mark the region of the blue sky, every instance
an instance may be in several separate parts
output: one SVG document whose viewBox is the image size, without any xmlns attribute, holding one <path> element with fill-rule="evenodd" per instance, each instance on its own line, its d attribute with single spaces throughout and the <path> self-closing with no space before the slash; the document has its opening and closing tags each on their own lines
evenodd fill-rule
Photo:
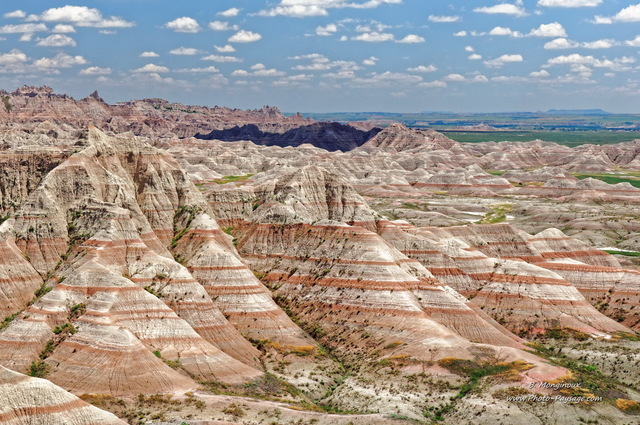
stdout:
<svg viewBox="0 0 640 425">
<path fill-rule="evenodd" d="M 108 103 L 152 96 L 185 103 L 250 108 L 273 104 L 288 112 L 369 111 L 409 112 L 424 111 L 483 112 L 544 110 L 552 108 L 601 108 L 615 112 L 640 112 L 640 3 L 611 0 L 136 0 L 3 0 L 0 4 L 0 86 L 8 91 L 24 84 L 52 86 L 56 91 L 81 98 L 97 89 Z"/>
</svg>

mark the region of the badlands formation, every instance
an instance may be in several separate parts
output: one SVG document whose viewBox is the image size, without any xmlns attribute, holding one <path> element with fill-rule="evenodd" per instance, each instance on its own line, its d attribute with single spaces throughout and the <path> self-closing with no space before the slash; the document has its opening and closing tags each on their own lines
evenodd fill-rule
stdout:
<svg viewBox="0 0 640 425">
<path fill-rule="evenodd" d="M 0 177 L 0 424 L 392 424 L 401 423 L 488 424 L 637 424 L 640 419 L 640 267 L 634 256 L 611 255 L 617 250 L 640 252 L 639 188 L 574 177 L 579 173 L 640 173 L 640 141 L 604 146 L 587 145 L 571 148 L 545 142 L 461 144 L 431 130 L 315 122 L 298 115 L 286 117 L 273 107 L 250 111 L 180 105 L 153 98 L 108 106 L 97 93 L 78 101 L 47 88 L 26 87 L 2 94 Z"/>
</svg>

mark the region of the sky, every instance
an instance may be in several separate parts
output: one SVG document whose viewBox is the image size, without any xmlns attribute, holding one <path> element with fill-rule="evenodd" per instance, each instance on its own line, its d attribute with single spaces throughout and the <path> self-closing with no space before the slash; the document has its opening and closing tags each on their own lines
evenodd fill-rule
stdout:
<svg viewBox="0 0 640 425">
<path fill-rule="evenodd" d="M 423 111 L 496 112 L 600 108 L 613 112 L 640 114 L 640 2 L 609 0 L 157 0 L 1 0 L 0 5 L 0 88 L 11 91 L 22 85 L 50 85 L 56 92 L 82 98 L 95 90 L 109 103 L 144 98 L 161 98 L 186 104 L 251 108 L 274 105 L 287 112 L 419 112 Z"/>
</svg>

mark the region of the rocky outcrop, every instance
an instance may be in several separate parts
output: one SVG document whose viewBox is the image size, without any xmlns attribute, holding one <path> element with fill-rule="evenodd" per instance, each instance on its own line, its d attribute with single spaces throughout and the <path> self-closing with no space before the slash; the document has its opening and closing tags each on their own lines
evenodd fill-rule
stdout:
<svg viewBox="0 0 640 425">
<path fill-rule="evenodd" d="M 92 406 L 46 380 L 25 376 L 0 366 L 0 422 L 9 425 L 45 425 L 54 424 L 87 425 L 99 424 L 110 425 L 124 425 L 125 423 L 114 415 Z"/>
</svg>

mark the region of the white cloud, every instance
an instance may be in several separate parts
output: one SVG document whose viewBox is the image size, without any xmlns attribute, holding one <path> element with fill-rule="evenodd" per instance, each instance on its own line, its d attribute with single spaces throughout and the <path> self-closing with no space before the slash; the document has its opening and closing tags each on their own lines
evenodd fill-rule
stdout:
<svg viewBox="0 0 640 425">
<path fill-rule="evenodd" d="M 537 78 L 545 78 L 550 76 L 549 72 L 545 70 L 541 70 L 539 71 L 534 71 L 529 74 L 530 77 Z"/>
<path fill-rule="evenodd" d="M 622 9 L 615 15 L 610 17 L 595 16 L 593 23 L 598 24 L 610 24 L 614 22 L 640 22 L 640 4 L 635 4 Z"/>
<path fill-rule="evenodd" d="M 265 65 L 261 63 L 251 66 L 251 72 L 242 69 L 236 70 L 231 73 L 232 76 L 241 76 L 243 77 L 248 76 L 271 77 L 280 77 L 286 75 L 286 73 L 279 71 L 275 69 L 267 69 Z"/>
<path fill-rule="evenodd" d="M 489 14 L 504 14 L 516 16 L 520 17 L 528 15 L 525 11 L 520 5 L 516 4 L 505 3 L 501 3 L 493 6 L 474 8 L 474 12 Z"/>
<path fill-rule="evenodd" d="M 176 32 L 187 33 L 196 33 L 200 31 L 201 27 L 195 19 L 188 17 L 181 17 L 176 19 L 165 24 L 164 27 L 172 30 Z"/>
<path fill-rule="evenodd" d="M 561 24 L 557 22 L 546 24 L 542 24 L 537 28 L 532 30 L 529 34 L 530 36 L 541 37 L 566 37 L 567 35 L 565 30 Z"/>
<path fill-rule="evenodd" d="M 625 45 L 631 46 L 634 47 L 640 47 L 640 35 L 638 35 L 632 40 L 625 41 Z"/>
<path fill-rule="evenodd" d="M 174 49 L 173 49 L 169 51 L 170 54 L 175 55 L 197 55 L 195 54 L 201 53 L 200 50 L 193 48 L 182 47 Z"/>
<path fill-rule="evenodd" d="M 522 62 L 524 58 L 519 54 L 505 54 L 490 60 L 485 61 L 484 64 L 489 67 L 501 67 L 507 63 Z"/>
<path fill-rule="evenodd" d="M 0 54 L 0 65 L 11 65 L 22 64 L 28 60 L 26 54 L 19 50 L 15 49 L 8 53 Z"/>
<path fill-rule="evenodd" d="M 442 81 L 436 80 L 435 81 L 427 82 L 423 82 L 418 85 L 419 87 L 432 88 L 444 88 L 448 87 L 447 83 Z"/>
<path fill-rule="evenodd" d="M 428 73 L 437 71 L 438 68 L 436 66 L 429 64 L 431 65 L 424 66 L 426 65 L 420 65 L 416 67 L 406 69 L 408 70 L 406 71 L 423 73 Z"/>
<path fill-rule="evenodd" d="M 219 72 L 219 70 L 213 66 L 208 66 L 210 67 L 202 68 L 181 69 L 176 70 L 176 72 L 183 73 L 215 73 Z"/>
<path fill-rule="evenodd" d="M 339 8 L 351 8 L 360 9 L 375 8 L 384 4 L 400 4 L 403 0 L 365 0 L 361 2 L 356 2 L 352 0 L 281 0 L 278 5 L 270 9 L 258 11 L 258 16 L 270 17 L 279 16 L 284 16 L 300 18 L 318 16 L 328 16 L 328 9 Z"/>
<path fill-rule="evenodd" d="M 228 42 L 233 43 L 249 43 L 258 41 L 263 38 L 259 33 L 255 33 L 250 31 L 241 30 L 228 38 Z"/>
<path fill-rule="evenodd" d="M 361 41 L 368 42 L 380 42 L 391 41 L 395 38 L 393 34 L 387 33 L 371 32 L 367 32 L 351 38 L 351 40 Z"/>
<path fill-rule="evenodd" d="M 518 37 L 522 37 L 522 34 L 509 28 L 497 26 L 498 27 L 494 27 L 491 31 L 489 31 L 488 35 L 497 36 L 505 36 Z"/>
<path fill-rule="evenodd" d="M 463 75 L 455 73 L 451 73 L 453 74 L 448 74 L 444 79 L 448 81 L 457 82 L 467 81 L 466 80 L 466 79 Z"/>
<path fill-rule="evenodd" d="M 241 9 L 237 8 L 233 7 L 235 8 L 231 8 L 224 11 L 219 12 L 216 14 L 217 16 L 230 17 L 234 17 L 238 15 Z"/>
<path fill-rule="evenodd" d="M 210 29 L 214 31 L 236 31 L 240 28 L 236 25 L 230 25 L 229 22 L 223 21 L 213 21 L 208 24 L 209 29 Z"/>
<path fill-rule="evenodd" d="M 223 46 L 214 46 L 216 52 L 223 53 L 232 53 L 236 51 L 236 49 L 231 45 L 227 44 Z"/>
<path fill-rule="evenodd" d="M 9 25 L 5 25 L 0 27 L 0 34 L 15 34 L 19 33 L 32 34 L 36 32 L 41 32 L 49 30 L 46 25 L 42 23 L 26 23 L 28 24 Z"/>
<path fill-rule="evenodd" d="M 52 32 L 55 33 L 61 34 L 68 33 L 74 33 L 76 32 L 75 28 L 71 25 L 65 24 L 58 24 L 53 28 Z"/>
<path fill-rule="evenodd" d="M 423 37 L 413 34 L 409 34 L 402 39 L 397 41 L 397 43 L 409 44 L 422 43 L 426 41 Z"/>
<path fill-rule="evenodd" d="M 585 42 L 581 43 L 581 47 L 588 49 L 607 49 L 612 47 L 616 45 L 615 41 L 611 39 L 600 39 L 602 40 L 598 40 L 590 42 Z"/>
<path fill-rule="evenodd" d="M 372 56 L 369 58 L 362 61 L 363 65 L 368 66 L 372 66 L 376 65 L 376 64 L 379 59 L 379 58 Z"/>
<path fill-rule="evenodd" d="M 329 36 L 337 32 L 338 28 L 336 24 L 329 24 L 323 27 L 321 26 L 316 27 L 315 31 L 316 35 L 323 36 Z"/>
<path fill-rule="evenodd" d="M 461 17 L 456 15 L 452 16 L 444 16 L 430 15 L 428 18 L 429 21 L 435 23 L 452 23 L 459 22 L 463 19 Z"/>
<path fill-rule="evenodd" d="M 553 50 L 560 49 L 576 48 L 579 44 L 573 41 L 569 40 L 565 38 L 558 38 L 545 43 L 544 48 L 545 49 Z"/>
<path fill-rule="evenodd" d="M 223 63 L 228 63 L 239 62 L 243 61 L 239 58 L 231 56 L 215 55 L 208 55 L 210 56 L 203 57 L 202 60 L 215 61 L 213 62 Z"/>
<path fill-rule="evenodd" d="M 328 12 L 326 9 L 317 5 L 305 5 L 295 4 L 297 5 L 284 6 L 280 6 L 267 10 L 261 10 L 257 15 L 267 17 L 282 16 L 295 17 L 300 18 L 318 16 L 327 16 Z"/>
<path fill-rule="evenodd" d="M 482 56 L 476 53 L 474 53 L 468 56 L 469 61 L 470 60 L 481 60 L 482 58 Z"/>
<path fill-rule="evenodd" d="M 613 47 L 618 44 L 615 40 L 609 39 L 605 39 L 597 40 L 589 42 L 577 42 L 563 38 L 559 38 L 546 43 L 544 46 L 545 49 L 565 49 L 574 48 L 597 49 L 607 49 Z"/>
<path fill-rule="evenodd" d="M 465 50 L 466 52 L 470 52 L 470 53 L 475 51 L 475 49 L 471 46 L 465 46 Z"/>
<path fill-rule="evenodd" d="M 630 69 L 629 65 L 636 62 L 634 57 L 625 57 L 615 58 L 612 60 L 604 58 L 605 59 L 598 59 L 591 56 L 586 56 L 578 54 L 572 54 L 570 55 L 564 55 L 549 59 L 544 67 L 548 67 L 556 65 L 589 65 L 598 68 L 606 68 L 618 71 L 622 71 Z"/>
<path fill-rule="evenodd" d="M 467 35 L 467 31 L 462 30 L 462 31 L 457 32 L 453 34 L 453 36 L 460 37 L 466 37 Z"/>
<path fill-rule="evenodd" d="M 78 73 L 81 75 L 108 75 L 112 73 L 112 72 L 111 68 L 102 68 L 95 66 L 94 67 L 90 67 L 82 70 Z"/>
<path fill-rule="evenodd" d="M 152 63 L 151 63 L 139 68 L 138 68 L 132 71 L 134 73 L 154 73 L 156 74 L 169 72 L 169 69 L 167 67 L 163 66 L 156 65 Z"/>
<path fill-rule="evenodd" d="M 141 52 L 140 57 L 147 58 L 159 57 L 160 55 L 155 52 L 151 51 L 146 51 L 142 53 Z"/>
<path fill-rule="evenodd" d="M 4 18 L 24 18 L 27 16 L 25 12 L 21 10 L 17 10 L 3 14 Z"/>
<path fill-rule="evenodd" d="M 594 7 L 600 5 L 602 2 L 602 0 L 539 0 L 537 5 L 548 7 L 562 7 L 566 8 L 589 7 Z"/>
<path fill-rule="evenodd" d="M 32 39 L 34 34 L 32 33 L 25 33 L 23 34 L 22 34 L 19 40 L 19 41 L 24 42 L 30 42 Z"/>
<path fill-rule="evenodd" d="M 54 34 L 47 37 L 43 39 L 38 39 L 37 46 L 51 47 L 77 46 L 74 39 L 65 35 L 58 34 Z"/>
<path fill-rule="evenodd" d="M 86 59 L 81 56 L 72 56 L 62 53 L 58 53 L 55 57 L 51 58 L 42 58 L 34 61 L 33 65 L 37 68 L 51 69 L 52 68 L 68 68 L 77 65 L 83 65 L 87 63 Z"/>
<path fill-rule="evenodd" d="M 73 6 L 67 5 L 62 7 L 49 9 L 38 15 L 31 15 L 26 19 L 30 21 L 59 22 L 66 22 L 75 24 L 76 26 L 102 28 L 122 28 L 133 27 L 135 23 L 127 21 L 121 18 L 113 16 L 109 17 L 104 17 L 101 12 L 97 9 L 84 6 Z"/>
</svg>

